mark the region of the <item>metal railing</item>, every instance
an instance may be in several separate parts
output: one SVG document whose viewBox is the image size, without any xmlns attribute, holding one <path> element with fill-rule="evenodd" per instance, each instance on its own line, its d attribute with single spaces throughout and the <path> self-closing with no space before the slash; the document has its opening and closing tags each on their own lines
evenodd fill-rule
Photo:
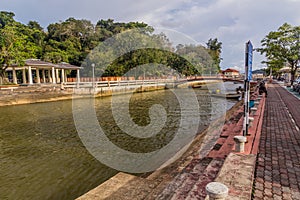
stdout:
<svg viewBox="0 0 300 200">
<path fill-rule="evenodd" d="M 129 80 L 111 81 L 107 81 L 87 82 L 67 82 L 63 84 L 65 88 L 88 88 L 92 88 L 93 86 L 96 88 L 106 87 L 110 88 L 111 87 L 130 86 L 136 86 L 151 85 L 170 84 L 175 84 L 183 80 L 162 79 L 161 79 L 157 79 L 153 80 Z"/>
</svg>

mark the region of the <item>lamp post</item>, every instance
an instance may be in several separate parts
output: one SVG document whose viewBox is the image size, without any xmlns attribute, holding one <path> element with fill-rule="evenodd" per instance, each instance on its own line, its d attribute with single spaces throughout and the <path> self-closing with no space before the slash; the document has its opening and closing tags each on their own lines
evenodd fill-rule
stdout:
<svg viewBox="0 0 300 200">
<path fill-rule="evenodd" d="M 92 68 L 92 87 L 95 88 L 95 64 L 93 63 L 91 64 Z"/>
</svg>

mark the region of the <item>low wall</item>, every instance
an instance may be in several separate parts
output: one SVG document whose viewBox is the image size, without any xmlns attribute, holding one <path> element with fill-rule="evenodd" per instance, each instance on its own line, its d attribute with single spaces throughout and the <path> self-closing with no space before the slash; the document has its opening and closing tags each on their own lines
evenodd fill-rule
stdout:
<svg viewBox="0 0 300 200">
<path fill-rule="evenodd" d="M 59 85 L 55 85 L 44 87 L 23 87 L 13 88 L 2 90 L 0 90 L 0 106 L 16 105 L 25 104 L 56 101 L 72 99 L 73 98 L 83 98 L 87 96 L 93 95 L 96 97 L 110 96 L 113 94 L 120 94 L 132 93 L 133 91 L 138 92 L 145 92 L 166 89 L 165 84 L 158 84 L 160 85 L 132 86 L 124 86 L 96 88 L 95 89 L 91 88 L 87 88 L 77 89 L 69 88 L 61 89 Z"/>
</svg>

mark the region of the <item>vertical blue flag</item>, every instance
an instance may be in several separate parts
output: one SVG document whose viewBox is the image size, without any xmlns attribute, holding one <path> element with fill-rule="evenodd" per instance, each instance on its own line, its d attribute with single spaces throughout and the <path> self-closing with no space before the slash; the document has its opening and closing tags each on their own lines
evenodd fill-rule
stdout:
<svg viewBox="0 0 300 200">
<path fill-rule="evenodd" d="M 253 50 L 253 46 L 250 40 L 249 42 L 248 40 L 247 45 L 247 61 L 246 65 L 248 68 L 248 79 L 249 81 L 252 80 L 252 66 Z"/>
</svg>

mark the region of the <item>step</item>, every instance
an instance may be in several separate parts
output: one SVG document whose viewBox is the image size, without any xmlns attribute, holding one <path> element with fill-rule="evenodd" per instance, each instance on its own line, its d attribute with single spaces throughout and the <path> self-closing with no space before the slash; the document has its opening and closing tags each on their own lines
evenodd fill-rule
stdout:
<svg viewBox="0 0 300 200">
<path fill-rule="evenodd" d="M 224 160 L 222 159 L 213 159 L 202 174 L 201 175 L 196 183 L 192 188 L 188 194 L 185 198 L 186 200 L 203 199 L 206 197 L 206 192 L 205 188 L 207 184 L 215 180 L 224 162 Z"/>
<path fill-rule="evenodd" d="M 178 175 L 177 175 L 173 181 L 168 184 L 168 185 L 156 199 L 158 200 L 175 199 L 173 198 L 181 199 L 188 193 L 193 186 L 198 180 L 201 175 L 211 161 L 211 159 L 207 158 L 205 158 L 201 160 L 197 159 L 193 159 L 191 163 Z"/>
<path fill-rule="evenodd" d="M 108 199 L 117 200 L 133 200 L 144 199 L 156 186 L 154 183 L 146 179 L 142 178 L 132 175 L 120 172 L 119 173 L 100 185 L 87 193 L 76 199 L 77 200 L 103 200 L 101 199 L 110 200 Z"/>
<path fill-rule="evenodd" d="M 211 150 L 208 155 L 208 157 L 213 158 L 226 158 L 227 155 L 232 152 L 235 144 L 234 139 L 233 141 L 234 136 L 239 135 L 240 135 L 243 128 L 243 117 L 241 117 L 238 122 L 237 124 L 231 125 L 230 124 L 231 130 L 226 130 L 227 134 L 226 135 L 226 137 L 224 137 L 225 135 L 221 135 L 221 138 L 219 138 L 218 142 L 222 142 L 218 145 L 222 145 L 220 147 L 216 149 L 216 148 Z"/>
<path fill-rule="evenodd" d="M 226 159 L 223 166 L 218 174 L 218 175 L 214 181 L 222 183 L 229 188 L 229 194 L 228 199 L 251 199 L 252 187 L 254 175 L 255 166 L 256 162 L 256 155 L 247 155 L 230 153 Z"/>
</svg>

